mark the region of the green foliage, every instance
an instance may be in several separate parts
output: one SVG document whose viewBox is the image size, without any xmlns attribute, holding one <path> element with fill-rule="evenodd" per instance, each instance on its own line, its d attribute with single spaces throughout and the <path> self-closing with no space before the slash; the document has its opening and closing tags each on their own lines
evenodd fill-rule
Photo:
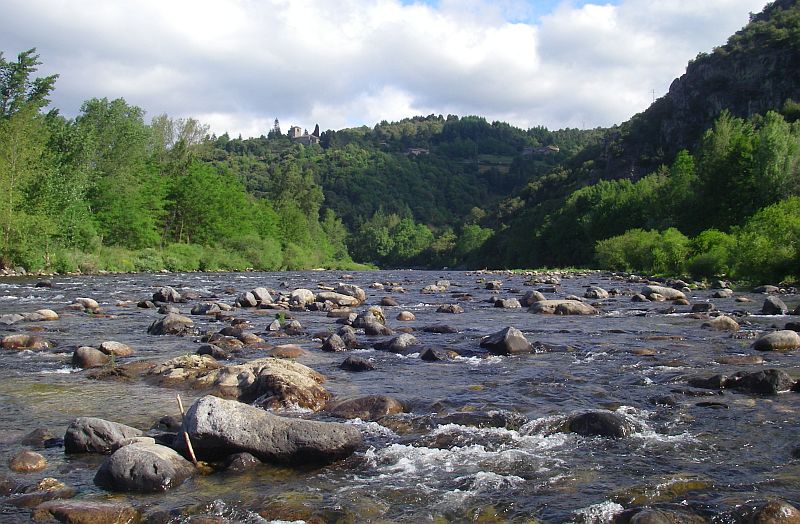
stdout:
<svg viewBox="0 0 800 524">
<path fill-rule="evenodd" d="M 683 273 L 689 242 L 688 238 L 673 227 L 662 232 L 653 230 L 647 231 L 639 229 L 633 229 L 621 235 L 598 241 L 596 247 L 596 261 L 603 267 L 619 270 L 630 271 L 641 271 L 653 274 L 667 274 L 674 275 Z"/>
<path fill-rule="evenodd" d="M 4 53 L 0 52 L 0 119 L 5 119 L 25 109 L 31 109 L 36 112 L 49 104 L 48 97 L 53 88 L 58 75 L 53 75 L 45 77 L 31 78 L 41 63 L 34 47 L 19 54 L 16 62 L 9 62 L 2 57 Z"/>
</svg>

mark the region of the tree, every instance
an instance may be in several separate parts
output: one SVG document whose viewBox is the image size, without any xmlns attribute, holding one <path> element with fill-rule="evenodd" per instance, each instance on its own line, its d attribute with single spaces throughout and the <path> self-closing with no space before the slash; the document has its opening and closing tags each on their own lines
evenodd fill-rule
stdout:
<svg viewBox="0 0 800 524">
<path fill-rule="evenodd" d="M 268 139 L 275 139 L 283 137 L 281 130 L 280 125 L 278 118 L 275 118 L 273 127 L 269 132 L 267 136 Z"/>
<path fill-rule="evenodd" d="M 36 112 L 49 104 L 48 97 L 53 88 L 58 75 L 52 75 L 33 79 L 32 75 L 37 71 L 37 66 L 41 65 L 36 49 L 32 48 L 19 54 L 16 62 L 5 61 L 0 51 L 0 118 L 7 118 L 26 107 L 32 107 Z"/>
</svg>

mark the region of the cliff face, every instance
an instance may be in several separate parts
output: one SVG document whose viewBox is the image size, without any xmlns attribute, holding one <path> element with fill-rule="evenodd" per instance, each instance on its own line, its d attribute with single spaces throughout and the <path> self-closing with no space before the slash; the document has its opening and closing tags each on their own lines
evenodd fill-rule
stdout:
<svg viewBox="0 0 800 524">
<path fill-rule="evenodd" d="M 800 101 L 800 9 L 797 0 L 781 0 L 771 3 L 744 28 L 731 37 L 728 43 L 709 54 L 702 54 L 688 65 L 685 74 L 673 81 L 667 94 L 646 110 L 625 123 L 610 137 L 600 178 L 638 177 L 650 172 L 660 164 L 669 162 L 680 149 L 692 149 L 725 109 L 735 116 L 746 118 L 772 110 L 780 110 L 788 99 Z"/>
</svg>

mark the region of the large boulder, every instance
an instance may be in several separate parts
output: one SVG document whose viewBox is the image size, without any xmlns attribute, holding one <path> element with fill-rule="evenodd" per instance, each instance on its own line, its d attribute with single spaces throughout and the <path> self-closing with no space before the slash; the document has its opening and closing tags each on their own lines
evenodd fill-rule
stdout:
<svg viewBox="0 0 800 524">
<path fill-rule="evenodd" d="M 281 417 L 243 403 L 206 396 L 196 401 L 189 409 L 185 418 L 185 428 L 189 435 L 197 455 L 202 458 L 214 458 L 242 452 L 250 453 L 262 461 L 292 465 L 329 463 L 350 456 L 362 443 L 361 433 L 353 425 Z"/>
<path fill-rule="evenodd" d="M 768 296 L 763 303 L 761 313 L 765 315 L 786 315 L 788 312 L 788 307 L 781 299 L 776 296 Z"/>
<path fill-rule="evenodd" d="M 170 313 L 162 318 L 155 321 L 148 327 L 148 333 L 152 335 L 165 335 L 169 334 L 176 335 L 182 335 L 190 331 L 194 325 L 193 321 L 188 317 L 174 313 Z"/>
<path fill-rule="evenodd" d="M 609 293 L 605 289 L 595 286 L 590 286 L 584 294 L 584 298 L 595 300 L 605 299 L 609 298 Z"/>
<path fill-rule="evenodd" d="M 102 352 L 108 355 L 112 355 L 116 357 L 128 357 L 133 355 L 134 351 L 131 347 L 123 343 L 118 342 L 114 341 L 105 341 L 100 344 L 99 349 Z"/>
<path fill-rule="evenodd" d="M 800 348 L 800 333 L 792 330 L 779 330 L 762 335 L 753 344 L 753 349 L 761 351 L 783 351 L 792 350 Z"/>
<path fill-rule="evenodd" d="M 383 395 L 369 395 L 365 396 L 336 402 L 326 407 L 326 411 L 334 417 L 349 419 L 373 420 L 377 420 L 385 416 L 404 412 L 404 407 L 401 402 L 391 397 Z"/>
<path fill-rule="evenodd" d="M 652 300 L 655 295 L 659 295 L 666 300 L 671 300 L 686 299 L 685 294 L 681 291 L 670 287 L 651 285 L 642 287 L 641 294 Z"/>
<path fill-rule="evenodd" d="M 394 353 L 402 353 L 406 351 L 410 348 L 416 346 L 418 343 L 417 339 L 412 334 L 404 333 L 387 341 L 378 342 L 374 346 L 374 348 L 380 351 L 386 351 Z"/>
<path fill-rule="evenodd" d="M 231 398 L 250 403 L 255 402 L 264 407 L 275 408 L 297 406 L 317 411 L 329 400 L 330 395 L 321 384 L 326 380 L 322 375 L 307 367 L 291 360 L 268 357 L 237 365 L 224 366 L 209 356 L 190 355 L 175 358 L 151 369 L 149 375 L 157 379 L 162 385 L 188 387 L 201 390 L 223 398 Z"/>
<path fill-rule="evenodd" d="M 502 330 L 490 335 L 486 337 L 480 342 L 480 346 L 486 349 L 493 354 L 498 355 L 509 355 L 527 353 L 531 353 L 533 350 L 532 346 L 522 333 L 521 331 L 513 327 L 507 327 Z"/>
<path fill-rule="evenodd" d="M 307 289 L 302 288 L 293 290 L 290 295 L 290 305 L 294 307 L 300 308 L 304 308 L 311 304 L 315 302 L 315 296 L 313 292 Z"/>
<path fill-rule="evenodd" d="M 508 298 L 504 299 L 499 299 L 494 302 L 494 307 L 498 308 L 511 309 L 521 308 L 522 307 L 518 299 L 514 298 Z"/>
<path fill-rule="evenodd" d="M 195 467 L 174 450 L 165 446 L 150 443 L 136 442 L 119 449 L 106 459 L 96 474 L 94 480 L 97 485 L 106 489 L 114 491 L 137 492 L 162 492 L 180 485 L 195 472 Z"/>
<path fill-rule="evenodd" d="M 59 315 L 54 311 L 50 309 L 42 309 L 29 313 L 24 314 L 24 320 L 29 322 L 38 321 L 54 321 L 59 319 Z"/>
<path fill-rule="evenodd" d="M 96 453 L 107 454 L 118 448 L 128 440 L 141 436 L 143 432 L 133 427 L 93 417 L 80 417 L 72 421 L 66 431 L 64 438 L 64 448 L 66 453 Z"/>
<path fill-rule="evenodd" d="M 528 311 L 532 313 L 544 314 L 567 315 L 593 315 L 598 313 L 596 309 L 590 305 L 576 300 L 543 300 L 534 302 Z"/>
<path fill-rule="evenodd" d="M 616 413 L 604 411 L 592 411 L 571 416 L 566 424 L 569 431 L 584 436 L 596 436 L 612 438 L 621 438 L 629 436 L 637 430 L 636 426 L 624 416 Z"/>
</svg>

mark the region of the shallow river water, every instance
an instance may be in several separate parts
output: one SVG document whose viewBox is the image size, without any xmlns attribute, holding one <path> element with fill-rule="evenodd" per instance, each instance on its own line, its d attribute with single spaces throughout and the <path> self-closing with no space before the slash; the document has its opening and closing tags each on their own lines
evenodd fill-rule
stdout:
<svg viewBox="0 0 800 524">
<path fill-rule="evenodd" d="M 719 365 L 722 356 L 754 355 L 752 336 L 783 326 L 794 317 L 760 315 L 764 295 L 737 292 L 733 298 L 711 299 L 712 290 L 691 291 L 690 303 L 708 301 L 740 322 L 743 329 L 735 335 L 701 327 L 703 320 L 689 314 L 690 306 L 630 301 L 643 285 L 597 273 L 562 277 L 560 285 L 544 294 L 554 298 L 583 294 L 589 284 L 624 292 L 597 302 L 599 316 L 553 316 L 493 307 L 490 297 L 520 297 L 528 290 L 550 287 L 526 275 L 407 271 L 381 271 L 360 273 L 322 272 L 127 275 L 53 278 L 53 288 L 34 287 L 36 278 L 0 279 L 0 314 L 50 308 L 62 315 L 59 321 L 0 325 L 0 336 L 15 332 L 39 334 L 59 344 L 54 350 L 18 352 L 0 349 L 0 476 L 22 485 L 52 476 L 75 488 L 79 499 L 130 501 L 152 522 L 223 522 L 608 522 L 625 507 L 666 502 L 679 503 L 717 522 L 725 522 L 733 508 L 750 501 L 778 498 L 800 505 L 800 461 L 794 458 L 800 426 L 800 392 L 763 397 L 728 390 L 708 396 L 686 384 L 689 377 L 776 368 L 800 378 L 798 353 L 765 353 L 762 365 Z M 374 362 L 375 371 L 354 374 L 337 368 L 347 354 L 322 352 L 313 334 L 339 328 L 324 312 L 290 312 L 307 334 L 273 339 L 265 332 L 276 311 L 236 308 L 234 316 L 252 321 L 252 331 L 274 344 L 295 343 L 307 351 L 296 360 L 327 376 L 325 387 L 338 398 L 372 394 L 390 395 L 404 402 L 407 412 L 379 422 L 349 421 L 362 431 L 365 443 L 352 457 L 328 467 L 298 470 L 264 465 L 242 474 L 222 473 L 195 477 L 170 492 L 154 495 L 109 494 L 91 481 L 103 457 L 65 455 L 62 448 L 36 449 L 49 460 L 44 472 L 21 474 L 9 472 L 8 459 L 23 447 L 19 439 L 38 427 L 60 436 L 75 416 L 96 416 L 148 430 L 162 415 L 177 415 L 176 391 L 144 384 L 94 380 L 69 365 L 72 349 L 116 339 L 135 348 L 133 359 L 161 361 L 197 350 L 199 337 L 148 336 L 147 326 L 162 315 L 135 305 L 162 286 L 195 291 L 232 305 L 237 294 L 263 285 L 278 294 L 342 281 L 355 284 L 367 291 L 367 307 L 391 295 L 401 306 L 383 308 L 391 328 L 411 327 L 422 345 L 451 349 L 462 355 L 449 362 L 425 362 L 416 354 L 403 356 L 369 349 L 351 352 Z M 636 422 L 640 429 L 625 439 L 586 437 L 555 430 L 569 414 L 598 409 L 615 411 Z M 478 347 L 481 337 L 512 325 L 547 349 L 530 355 L 493 357 Z M 504 427 L 475 427 L 462 414 L 499 413 L 518 422 Z M 78 296 L 98 299 L 104 314 L 92 315 L 64 309 Z M 31 512 L 0 501 L 0 522 L 27 522 Z M 199 330 L 213 332 L 225 326 L 210 317 L 192 316 Z M 423 295 L 420 289 L 441 279 L 450 280 L 449 291 Z M 423 332 L 420 327 L 445 323 L 458 331 L 447 335 Z M 457 302 L 466 311 L 461 314 L 436 313 L 438 305 Z M 398 283 L 406 293 L 369 288 L 373 282 Z M 401 309 L 415 313 L 415 322 L 394 320 Z M 502 281 L 500 292 L 486 290 L 482 279 Z M 238 362 L 262 357 L 265 350 L 252 348 Z M 781 298 L 793 309 L 800 297 L 789 294 Z M 330 421 L 324 414 L 287 413 Z M 181 391 L 186 405 L 196 398 L 191 392 Z M 374 342 L 388 338 L 361 335 L 361 340 Z M 177 305 L 187 315 L 193 303 Z"/>
</svg>

